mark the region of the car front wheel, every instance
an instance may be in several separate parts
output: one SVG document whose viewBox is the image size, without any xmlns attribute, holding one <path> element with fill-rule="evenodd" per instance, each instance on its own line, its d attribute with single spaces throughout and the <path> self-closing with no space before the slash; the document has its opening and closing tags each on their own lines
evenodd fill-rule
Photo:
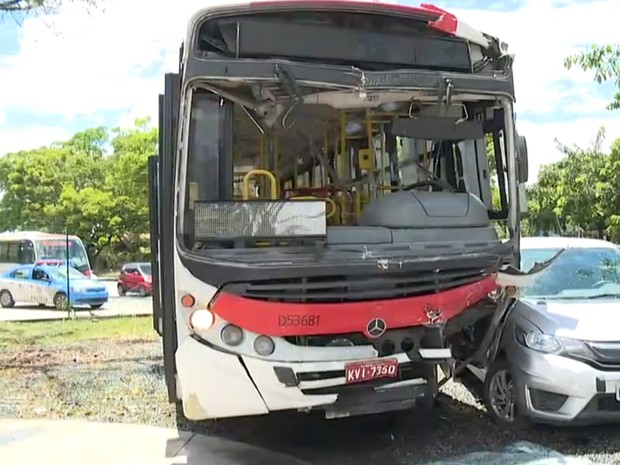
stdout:
<svg viewBox="0 0 620 465">
<path fill-rule="evenodd" d="M 126 289 L 119 283 L 117 286 L 117 291 L 119 296 L 122 297 L 126 295 Z"/>
<path fill-rule="evenodd" d="M 67 307 L 68 302 L 67 295 L 63 292 L 58 292 L 54 297 L 53 302 L 55 307 L 59 310 L 65 310 Z"/>
<path fill-rule="evenodd" d="M 2 290 L 0 293 L 0 305 L 5 308 L 10 308 L 14 307 L 15 303 L 15 302 L 11 293 L 7 290 Z"/>
<path fill-rule="evenodd" d="M 514 373 L 509 363 L 504 357 L 497 360 L 492 364 L 487 373 L 485 378 L 483 394 L 484 401 L 487 411 L 495 422 L 504 427 L 520 427 L 522 423 L 522 419 L 519 415 L 516 403 L 516 393 Z"/>
</svg>

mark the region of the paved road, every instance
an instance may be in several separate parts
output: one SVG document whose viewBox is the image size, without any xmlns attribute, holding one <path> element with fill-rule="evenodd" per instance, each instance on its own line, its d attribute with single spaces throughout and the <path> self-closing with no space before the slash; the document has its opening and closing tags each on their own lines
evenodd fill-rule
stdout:
<svg viewBox="0 0 620 465">
<path fill-rule="evenodd" d="M 118 296 L 115 282 L 105 282 L 109 289 L 110 295 L 110 299 L 101 309 L 95 310 L 88 308 L 76 308 L 76 317 L 81 318 L 85 318 L 94 316 L 103 318 L 107 317 L 123 315 L 143 315 L 152 313 L 152 299 L 149 297 L 141 297 L 138 295 L 130 295 L 123 297 Z M 63 319 L 67 316 L 66 312 L 61 312 L 49 307 L 43 308 L 26 304 L 22 304 L 18 303 L 13 309 L 0 308 L 0 321 L 24 321 Z"/>
</svg>

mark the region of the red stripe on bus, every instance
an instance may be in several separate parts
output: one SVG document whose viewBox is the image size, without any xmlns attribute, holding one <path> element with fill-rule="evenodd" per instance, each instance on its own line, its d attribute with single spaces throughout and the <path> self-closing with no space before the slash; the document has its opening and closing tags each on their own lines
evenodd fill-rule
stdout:
<svg viewBox="0 0 620 465">
<path fill-rule="evenodd" d="M 223 292 L 219 293 L 211 305 L 211 311 L 230 323 L 252 332 L 272 336 L 296 336 L 364 332 L 370 321 L 377 318 L 383 319 L 388 329 L 404 328 L 432 323 L 437 318 L 442 321 L 452 319 L 484 298 L 498 287 L 493 276 L 488 276 L 480 281 L 438 293 L 429 295 L 395 299 L 337 303 L 288 303 L 258 300 Z"/>
</svg>

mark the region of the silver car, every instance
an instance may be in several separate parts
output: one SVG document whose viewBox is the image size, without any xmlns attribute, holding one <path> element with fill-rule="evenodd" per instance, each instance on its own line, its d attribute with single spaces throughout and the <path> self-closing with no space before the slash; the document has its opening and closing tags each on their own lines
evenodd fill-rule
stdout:
<svg viewBox="0 0 620 465">
<path fill-rule="evenodd" d="M 510 314 L 500 343 L 498 356 L 485 374 L 484 399 L 489 413 L 502 424 L 515 424 L 525 419 L 548 423 L 594 423 L 620 420 L 620 248 L 603 240 L 556 237 L 522 238 L 522 270 L 529 270 L 535 263 L 547 260 L 562 249 L 566 249 L 528 288 L 521 289 L 519 298 Z"/>
</svg>

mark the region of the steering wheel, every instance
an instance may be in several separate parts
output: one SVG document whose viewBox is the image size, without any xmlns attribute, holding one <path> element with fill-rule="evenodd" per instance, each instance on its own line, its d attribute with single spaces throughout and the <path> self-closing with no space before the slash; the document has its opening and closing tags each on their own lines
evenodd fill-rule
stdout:
<svg viewBox="0 0 620 465">
<path fill-rule="evenodd" d="M 607 284 L 618 284 L 612 281 L 606 280 L 603 279 L 595 283 L 592 287 L 596 289 L 597 289 Z"/>
<path fill-rule="evenodd" d="M 454 188 L 447 183 L 441 180 L 427 179 L 429 180 L 422 181 L 407 185 L 402 188 L 403 191 L 409 191 L 416 188 L 420 187 L 431 186 L 440 188 L 441 190 L 445 190 L 454 191 Z"/>
</svg>

